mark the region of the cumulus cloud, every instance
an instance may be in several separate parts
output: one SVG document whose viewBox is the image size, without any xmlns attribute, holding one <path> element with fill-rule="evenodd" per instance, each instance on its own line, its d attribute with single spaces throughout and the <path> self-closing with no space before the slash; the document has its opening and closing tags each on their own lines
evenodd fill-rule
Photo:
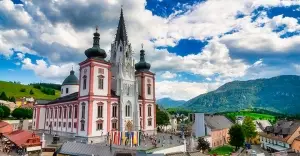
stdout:
<svg viewBox="0 0 300 156">
<path fill-rule="evenodd" d="M 167 79 L 172 79 L 176 77 L 178 75 L 176 73 L 172 73 L 168 71 L 167 71 L 162 74 L 161 75 L 162 78 Z"/>
<path fill-rule="evenodd" d="M 166 97 L 169 97 L 176 100 L 188 100 L 200 94 L 206 93 L 209 91 L 211 91 L 216 89 L 222 84 L 217 82 L 215 83 L 202 83 L 192 82 L 172 81 L 162 81 L 156 83 L 156 98 L 158 99 Z"/>
<path fill-rule="evenodd" d="M 22 62 L 22 69 L 29 70 L 33 70 L 36 75 L 45 79 L 49 81 L 61 81 L 68 76 L 72 68 L 74 68 L 74 71 L 78 71 L 79 68 L 78 65 L 70 63 L 71 64 L 64 64 L 60 66 L 58 65 L 49 65 L 46 61 L 42 60 L 36 60 L 36 62 L 31 62 L 33 61 L 29 58 L 25 58 Z M 77 73 L 78 75 L 78 72 Z"/>
</svg>

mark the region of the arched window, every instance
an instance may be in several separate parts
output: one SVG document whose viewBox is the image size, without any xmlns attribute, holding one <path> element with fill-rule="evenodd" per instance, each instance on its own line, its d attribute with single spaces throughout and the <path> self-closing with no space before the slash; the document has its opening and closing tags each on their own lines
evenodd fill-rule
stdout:
<svg viewBox="0 0 300 156">
<path fill-rule="evenodd" d="M 148 117 L 151 117 L 151 111 L 152 113 L 151 106 L 151 105 L 148 105 Z"/>
<path fill-rule="evenodd" d="M 126 52 L 126 58 L 128 58 L 128 52 Z"/>
<path fill-rule="evenodd" d="M 148 84 L 147 87 L 147 91 L 148 95 L 151 95 L 151 84 Z"/>
<path fill-rule="evenodd" d="M 131 115 L 131 109 L 130 102 L 128 102 L 125 107 L 125 115 L 126 117 L 130 117 Z"/>
<path fill-rule="evenodd" d="M 141 118 L 142 116 L 142 106 L 139 106 L 139 114 Z"/>
<path fill-rule="evenodd" d="M 74 108 L 74 117 L 76 120 L 77 116 L 77 110 L 78 112 L 77 108 L 78 109 L 76 105 Z"/>
<path fill-rule="evenodd" d="M 72 107 L 70 105 L 69 110 L 69 118 L 73 117 L 72 116 Z"/>
<path fill-rule="evenodd" d="M 83 77 L 83 90 L 85 90 L 87 86 L 87 76 L 85 74 Z"/>
<path fill-rule="evenodd" d="M 81 122 L 81 131 L 84 131 L 85 127 L 85 121 L 83 120 L 79 121 Z"/>
<path fill-rule="evenodd" d="M 67 114 L 67 108 L 65 106 L 64 111 L 64 118 L 66 118 Z"/>
<path fill-rule="evenodd" d="M 55 108 L 55 118 L 57 118 L 57 108 Z"/>
<path fill-rule="evenodd" d="M 122 47 L 120 45 L 120 52 L 122 52 Z"/>
<path fill-rule="evenodd" d="M 81 115 L 83 115 L 80 117 L 84 119 L 85 117 L 85 103 L 82 103 L 82 111 Z"/>
<path fill-rule="evenodd" d="M 98 89 L 103 89 L 104 87 L 104 76 L 103 75 L 99 75 L 98 78 Z"/>
<path fill-rule="evenodd" d="M 66 89 L 66 93 L 67 95 L 69 91 L 67 87 Z"/>
<path fill-rule="evenodd" d="M 113 106 L 112 109 L 112 117 L 117 117 L 117 106 Z"/>
<path fill-rule="evenodd" d="M 53 109 L 51 109 L 51 118 L 53 118 Z"/>
<path fill-rule="evenodd" d="M 59 107 L 59 118 L 63 117 L 62 116 L 62 107 Z"/>
<path fill-rule="evenodd" d="M 102 118 L 103 116 L 103 105 L 98 105 L 98 106 L 97 110 L 98 108 L 97 112 L 98 110 L 97 114 L 98 118 Z"/>
</svg>

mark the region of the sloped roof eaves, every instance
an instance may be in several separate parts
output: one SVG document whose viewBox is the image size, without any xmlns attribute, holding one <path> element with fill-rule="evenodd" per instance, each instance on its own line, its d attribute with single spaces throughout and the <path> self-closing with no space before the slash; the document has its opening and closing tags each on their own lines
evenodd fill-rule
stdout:
<svg viewBox="0 0 300 156">
<path fill-rule="evenodd" d="M 204 119 L 206 124 L 213 130 L 219 130 L 229 128 L 234 124 L 228 119 L 224 116 L 220 115 L 212 115 L 214 116 L 209 115 L 205 115 Z"/>
<path fill-rule="evenodd" d="M 264 132 L 261 132 L 257 134 L 260 134 L 258 135 L 271 139 L 281 141 L 287 143 L 287 141 L 290 136 L 291 135 L 286 136 L 288 137 L 282 138 L 278 136 L 273 136 L 273 134 L 268 134 Z"/>
<path fill-rule="evenodd" d="M 73 93 L 69 95 L 61 97 L 46 104 L 53 104 L 66 102 L 78 100 L 78 92 L 74 92 L 76 93 Z"/>
</svg>

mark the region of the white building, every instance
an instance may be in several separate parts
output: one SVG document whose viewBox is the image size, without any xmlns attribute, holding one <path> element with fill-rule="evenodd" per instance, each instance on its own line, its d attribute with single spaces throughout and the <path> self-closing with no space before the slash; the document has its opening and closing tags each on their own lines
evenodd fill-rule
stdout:
<svg viewBox="0 0 300 156">
<path fill-rule="evenodd" d="M 65 80 L 62 85 L 61 93 L 62 97 L 45 104 L 36 104 L 34 107 L 33 128 L 37 130 L 45 130 L 68 133 L 82 137 L 86 137 L 89 141 L 98 142 L 102 141 L 105 135 L 112 131 L 137 131 L 141 130 L 150 134 L 156 133 L 155 77 L 154 73 L 150 72 L 150 64 L 145 61 L 145 52 L 142 48 L 140 52 L 140 61 L 134 65 L 133 51 L 127 36 L 122 9 L 115 40 L 111 46 L 111 54 L 110 61 L 106 61 L 106 52 L 99 47 L 100 34 L 96 31 L 93 38 L 94 40 L 93 47 L 86 50 L 85 53 L 87 59 L 80 63 L 79 80 L 75 75 L 73 69 Z"/>
</svg>

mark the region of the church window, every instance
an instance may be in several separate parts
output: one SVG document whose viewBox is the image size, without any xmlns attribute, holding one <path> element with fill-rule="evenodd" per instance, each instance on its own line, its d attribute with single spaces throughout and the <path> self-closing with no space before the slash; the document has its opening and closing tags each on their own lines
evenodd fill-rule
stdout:
<svg viewBox="0 0 300 156">
<path fill-rule="evenodd" d="M 142 117 L 142 107 L 140 105 L 139 110 L 139 116 Z"/>
<path fill-rule="evenodd" d="M 74 127 L 72 128 L 77 128 L 77 122 L 74 122 Z"/>
<path fill-rule="evenodd" d="M 126 52 L 126 58 L 128 58 L 128 52 Z"/>
<path fill-rule="evenodd" d="M 74 111 L 74 118 L 77 118 L 77 110 L 78 112 L 77 108 L 78 110 L 77 106 L 75 106 Z"/>
<path fill-rule="evenodd" d="M 125 107 L 125 113 L 126 117 L 130 117 L 131 111 L 130 112 L 131 107 L 130 109 L 130 104 L 127 104 Z"/>
<path fill-rule="evenodd" d="M 118 123 L 114 122 L 112 124 L 112 129 L 116 129 L 117 128 L 117 124 Z"/>
<path fill-rule="evenodd" d="M 87 86 L 87 76 L 85 74 L 83 77 L 83 90 L 85 90 Z"/>
<path fill-rule="evenodd" d="M 98 105 L 98 113 L 97 114 L 98 118 L 102 118 L 103 116 L 103 106 L 102 105 Z"/>
<path fill-rule="evenodd" d="M 148 126 L 152 126 L 152 120 L 148 120 Z"/>
<path fill-rule="evenodd" d="M 67 95 L 69 91 L 67 87 L 66 89 L 66 93 Z"/>
<path fill-rule="evenodd" d="M 148 105 L 148 117 L 151 117 L 151 105 Z"/>
<path fill-rule="evenodd" d="M 62 107 L 59 107 L 59 118 L 61 118 L 62 114 Z"/>
<path fill-rule="evenodd" d="M 68 125 L 69 128 L 71 128 L 71 122 L 69 122 Z"/>
<path fill-rule="evenodd" d="M 56 127 L 56 122 L 54 122 L 54 127 Z"/>
<path fill-rule="evenodd" d="M 51 109 L 51 118 L 53 118 L 53 109 Z"/>
<path fill-rule="evenodd" d="M 81 114 L 83 115 L 80 117 L 84 119 L 85 117 L 85 103 L 82 103 L 82 113 Z"/>
<path fill-rule="evenodd" d="M 81 121 L 81 131 L 84 131 L 85 127 L 85 125 L 84 121 Z"/>
<path fill-rule="evenodd" d="M 99 75 L 98 78 L 98 89 L 103 89 L 104 87 L 104 76 L 103 75 Z"/>
<path fill-rule="evenodd" d="M 72 107 L 69 107 L 69 118 L 73 117 L 72 116 Z"/>
<path fill-rule="evenodd" d="M 63 95 L 63 89 L 62 87 L 61 92 Z"/>
<path fill-rule="evenodd" d="M 151 84 L 148 84 L 147 87 L 147 91 L 148 95 L 151 95 Z"/>
<path fill-rule="evenodd" d="M 128 84 L 127 91 L 127 96 L 131 95 L 130 94 L 130 86 Z"/>
<path fill-rule="evenodd" d="M 64 118 L 66 118 L 67 112 L 67 108 L 64 108 Z"/>
<path fill-rule="evenodd" d="M 61 122 L 60 123 L 59 121 L 58 126 L 61 127 Z"/>
<path fill-rule="evenodd" d="M 103 123 L 97 123 L 97 130 L 102 130 L 103 128 Z"/>
<path fill-rule="evenodd" d="M 49 118 L 49 109 L 47 109 L 47 118 Z"/>
<path fill-rule="evenodd" d="M 63 126 L 65 129 L 66 125 L 66 122 L 63 122 Z"/>
<path fill-rule="evenodd" d="M 57 118 L 57 108 L 55 108 L 55 118 Z"/>
<path fill-rule="evenodd" d="M 113 106 L 112 118 L 113 117 L 117 117 L 117 106 Z"/>
<path fill-rule="evenodd" d="M 122 47 L 120 45 L 120 52 L 122 52 Z"/>
<path fill-rule="evenodd" d="M 100 68 L 98 68 L 98 74 L 104 74 L 104 69 Z"/>
</svg>

